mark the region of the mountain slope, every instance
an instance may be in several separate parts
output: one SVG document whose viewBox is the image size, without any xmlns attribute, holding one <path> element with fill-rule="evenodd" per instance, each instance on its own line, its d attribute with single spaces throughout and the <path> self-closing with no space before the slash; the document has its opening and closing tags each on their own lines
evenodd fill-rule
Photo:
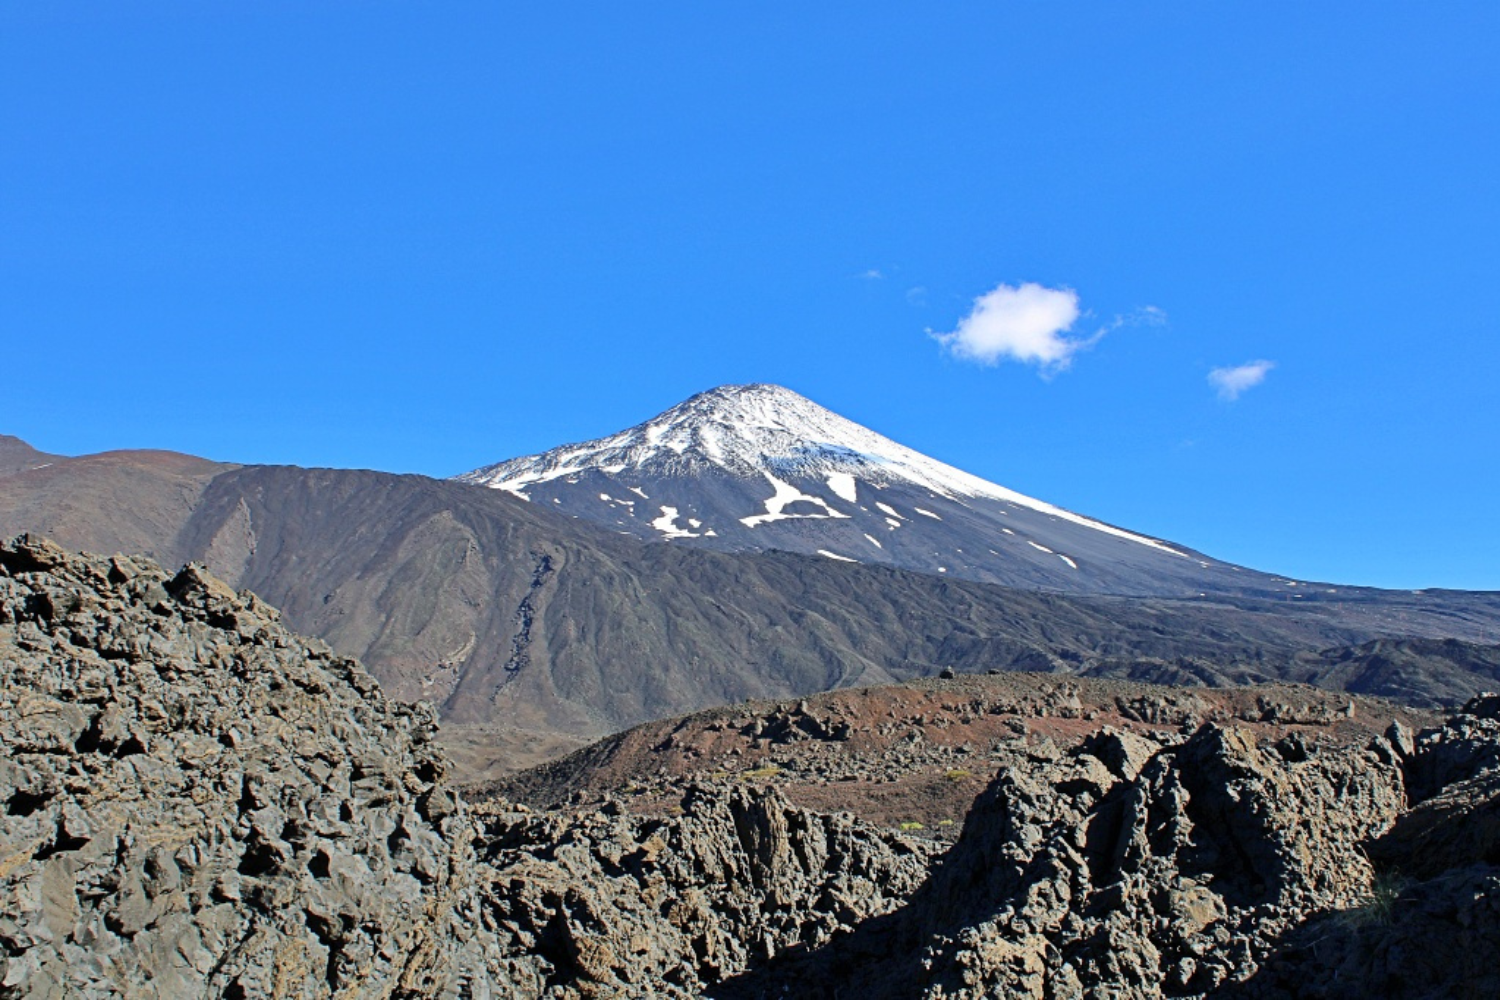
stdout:
<svg viewBox="0 0 1500 1000">
<path fill-rule="evenodd" d="M 492 465 L 458 477 L 646 539 L 731 551 L 786 550 L 1027 588 L 1065 592 L 1194 597 L 1201 593 L 1273 595 L 1305 593 L 1306 585 L 1218 562 L 1180 545 L 1128 531 L 1036 500 L 920 454 L 778 386 L 757 384 L 714 388 L 618 434 Z"/>
<path fill-rule="evenodd" d="M 487 727 L 472 743 L 503 746 L 471 760 L 475 768 L 516 766 L 639 722 L 748 698 L 779 698 L 957 670 L 1022 669 L 1139 677 L 1168 682 L 1217 684 L 1286 677 L 1311 681 L 1356 675 L 1315 654 L 1385 636 L 1431 636 L 1500 643 L 1500 595 L 1345 590 L 1296 600 L 1237 597 L 1172 600 L 1039 593 L 792 553 L 728 553 L 643 542 L 493 490 L 419 477 L 355 471 L 223 465 L 158 453 L 115 453 L 77 459 L 0 480 L 0 534 L 46 529 L 69 548 L 151 551 L 165 564 L 199 559 L 237 588 L 251 588 L 282 608 L 289 624 L 365 661 L 392 697 L 430 700 L 442 707 L 449 736 L 468 740 L 457 725 Z M 1439 685 L 1422 687 L 1423 668 L 1402 668 L 1398 683 L 1415 700 L 1461 697 L 1493 682 L 1447 660 Z"/>
<path fill-rule="evenodd" d="M 177 535 L 214 477 L 236 466 L 172 452 L 133 450 L 109 452 L 74 458 L 51 457 L 50 462 L 0 477 L 0 521 L 6 537 L 24 531 L 41 533 L 71 548 L 103 552 L 143 554 L 167 564 L 184 561 L 175 541 Z"/>
<path fill-rule="evenodd" d="M 20 439 L 10 435 L 0 435 L 0 477 L 6 476 L 45 465 L 56 460 L 58 456 L 50 455 L 39 451 Z"/>
</svg>

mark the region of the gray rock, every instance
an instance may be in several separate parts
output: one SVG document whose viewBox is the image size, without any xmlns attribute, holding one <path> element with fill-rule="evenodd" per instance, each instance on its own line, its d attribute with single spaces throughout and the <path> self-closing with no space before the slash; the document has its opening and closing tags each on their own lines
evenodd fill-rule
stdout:
<svg viewBox="0 0 1500 1000">
<path fill-rule="evenodd" d="M 8 997 L 115 996 L 123 990 L 136 997 L 373 995 L 456 996 L 502 982 L 457 911 L 475 906 L 471 821 L 442 779 L 446 766 L 430 743 L 431 710 L 388 703 L 359 664 L 283 630 L 274 611 L 191 565 L 171 578 L 142 559 L 73 557 L 43 540 L 24 538 L 0 547 L 0 935 L 0 993 Z"/>
</svg>

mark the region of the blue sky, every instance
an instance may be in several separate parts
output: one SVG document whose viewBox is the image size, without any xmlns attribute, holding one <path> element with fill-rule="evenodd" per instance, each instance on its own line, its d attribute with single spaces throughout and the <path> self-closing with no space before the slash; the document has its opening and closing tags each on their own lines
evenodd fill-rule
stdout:
<svg viewBox="0 0 1500 1000">
<path fill-rule="evenodd" d="M 1347 583 L 1500 589 L 1500 348 L 1494 335 L 1500 300 L 1500 4 L 938 3 L 795 4 L 29 3 L 0 0 L 0 345 L 8 361 L 0 429 L 60 453 L 157 446 L 238 461 L 365 467 L 443 475 L 627 426 L 716 383 L 778 381 L 897 440 L 1029 494 L 1264 570 Z M 1066 367 L 934 338 L 967 330 L 1012 337 L 969 316 L 981 295 L 1029 284 L 1072 298 L 1072 326 L 1021 333 L 1064 348 Z M 1261 360 L 1275 364 L 1231 402 L 1214 389 L 1209 373 Z"/>
</svg>

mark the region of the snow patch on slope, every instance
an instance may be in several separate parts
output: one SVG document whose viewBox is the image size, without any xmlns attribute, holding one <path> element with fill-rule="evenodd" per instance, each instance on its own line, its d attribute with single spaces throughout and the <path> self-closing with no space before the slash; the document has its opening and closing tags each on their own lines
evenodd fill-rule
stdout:
<svg viewBox="0 0 1500 1000">
<path fill-rule="evenodd" d="M 827 481 L 830 490 L 837 496 L 849 503 L 857 503 L 857 490 L 855 480 L 852 474 L 844 472 L 834 472 L 828 476 Z"/>
<path fill-rule="evenodd" d="M 748 527 L 784 519 L 805 518 L 817 519 L 832 518 L 846 518 L 850 516 L 832 508 L 825 499 L 803 493 L 784 481 L 766 472 L 765 476 L 775 489 L 773 495 L 764 501 L 765 513 L 741 518 L 741 523 Z M 821 507 L 825 513 L 821 514 L 792 514 L 784 513 L 784 508 L 790 504 L 799 501 L 808 502 Z"/>
<path fill-rule="evenodd" d="M 660 507 L 661 515 L 652 521 L 651 526 L 664 534 L 668 539 L 677 538 L 690 538 L 701 537 L 698 533 L 690 531 L 677 525 L 677 521 L 679 514 L 678 508 L 671 506 L 664 505 Z"/>
</svg>

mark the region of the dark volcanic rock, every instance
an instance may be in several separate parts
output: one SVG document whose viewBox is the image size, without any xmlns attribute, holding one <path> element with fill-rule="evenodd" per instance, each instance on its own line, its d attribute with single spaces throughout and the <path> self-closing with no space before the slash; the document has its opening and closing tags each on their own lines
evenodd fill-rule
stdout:
<svg viewBox="0 0 1500 1000">
<path fill-rule="evenodd" d="M 1390 748 L 1327 751 L 1301 743 L 1261 746 L 1243 730 L 1206 725 L 1181 745 L 1160 748 L 1149 760 L 1109 735 L 1024 770 L 1006 769 L 977 801 L 957 844 L 936 863 L 929 881 L 887 921 L 867 924 L 846 938 L 729 981 L 715 995 L 725 997 L 772 995 L 798 984 L 798 996 L 967 997 L 1200 996 L 1249 976 L 1285 933 L 1312 912 L 1352 905 L 1366 893 L 1374 875 L 1361 847 L 1391 826 L 1404 802 L 1402 771 Z"/>
<path fill-rule="evenodd" d="M 936 846 L 838 816 L 821 815 L 793 807 L 772 789 L 690 790 L 679 817 L 664 819 L 631 818 L 615 807 L 574 817 L 517 813 L 495 815 L 489 823 L 487 861 L 494 868 L 483 926 L 495 933 L 510 960 L 508 971 L 520 995 L 543 995 L 548 984 L 567 984 L 555 995 L 593 997 L 635 995 L 697 997 L 710 985 L 770 960 L 787 949 L 818 947 L 901 904 L 921 882 Z"/>
<path fill-rule="evenodd" d="M 688 796 L 678 817 L 643 821 L 611 809 L 549 816 L 490 804 L 478 820 L 446 783 L 431 708 L 388 703 L 359 664 L 284 629 L 275 610 L 191 565 L 171 577 L 145 560 L 72 556 L 46 541 L 21 538 L 0 551 L 0 997 L 377 997 L 611 996 L 634 990 L 685 997 L 793 946 L 817 945 L 895 906 L 920 883 L 935 847 L 854 821 L 791 807 L 774 791 L 705 789 Z"/>
<path fill-rule="evenodd" d="M 171 578 L 144 560 L 71 557 L 47 542 L 23 538 L 0 548 L 0 980 L 2 996 L 457 996 L 488 983 L 478 938 L 469 931 L 473 878 L 466 817 L 442 781 L 444 762 L 431 742 L 435 720 L 430 710 L 389 704 L 360 665 L 283 629 L 274 610 L 190 566 Z"/>
<path fill-rule="evenodd" d="M 1500 697 L 1476 698 L 1446 724 L 1422 734 L 1406 763 L 1417 804 L 1368 848 L 1377 872 L 1369 890 L 1351 907 L 1313 917 L 1280 942 L 1259 973 L 1230 995 L 1249 998 L 1323 997 L 1344 1000 L 1375 996 L 1396 998 L 1489 997 L 1500 995 L 1500 967 L 1493 961 L 1500 948 Z"/>
</svg>

